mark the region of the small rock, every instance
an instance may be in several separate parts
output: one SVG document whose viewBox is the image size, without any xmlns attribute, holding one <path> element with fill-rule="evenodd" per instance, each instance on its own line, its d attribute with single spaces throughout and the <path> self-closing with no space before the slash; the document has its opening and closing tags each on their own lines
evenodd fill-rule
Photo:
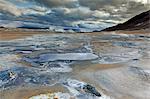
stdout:
<svg viewBox="0 0 150 99">
<path fill-rule="evenodd" d="M 86 92 L 90 93 L 99 97 L 102 95 L 92 86 L 88 84 L 83 87 L 83 88 L 85 91 Z"/>
<path fill-rule="evenodd" d="M 63 83 L 69 90 L 70 92 L 74 93 L 77 95 L 85 93 L 89 93 L 93 95 L 94 96 L 101 97 L 101 94 L 92 86 L 84 82 L 81 82 L 77 80 L 72 79 L 68 79 L 65 83 Z M 79 93 L 77 94 L 75 93 Z"/>
</svg>

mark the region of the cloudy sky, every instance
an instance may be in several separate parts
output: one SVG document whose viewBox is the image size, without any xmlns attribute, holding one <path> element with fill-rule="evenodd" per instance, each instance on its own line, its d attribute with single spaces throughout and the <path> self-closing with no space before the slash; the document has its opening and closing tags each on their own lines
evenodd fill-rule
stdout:
<svg viewBox="0 0 150 99">
<path fill-rule="evenodd" d="M 136 15 L 144 11 L 150 10 L 149 5 L 150 7 L 148 0 L 0 0 L 0 17 L 1 25 L 3 22 L 3 25 L 10 23 L 9 24 L 8 26 L 14 26 L 14 24 L 20 25 L 22 23 L 18 23 L 21 22 L 28 22 L 40 24 L 49 25 L 70 26 L 86 25 L 90 25 L 90 27 L 99 27 L 103 28 L 107 27 L 123 22 Z M 12 23 L 15 22 L 13 25 Z"/>
</svg>

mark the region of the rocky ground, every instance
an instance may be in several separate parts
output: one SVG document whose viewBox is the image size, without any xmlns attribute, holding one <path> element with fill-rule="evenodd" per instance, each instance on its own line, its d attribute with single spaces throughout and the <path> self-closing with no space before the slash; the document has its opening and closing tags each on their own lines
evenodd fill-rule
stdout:
<svg viewBox="0 0 150 99">
<path fill-rule="evenodd" d="M 58 99 L 97 99 L 149 99 L 150 97 L 149 90 L 150 92 L 150 61 L 149 63 L 150 55 L 150 36 L 148 32 L 139 31 L 135 32 L 125 32 L 121 31 L 117 32 L 86 33 L 60 33 L 34 32 L 24 31 L 22 34 L 15 31 L 13 32 L 8 30 L 2 31 L 1 29 L 0 34 L 0 95 L 0 99 L 42 99 L 47 99 L 51 98 Z"/>
</svg>

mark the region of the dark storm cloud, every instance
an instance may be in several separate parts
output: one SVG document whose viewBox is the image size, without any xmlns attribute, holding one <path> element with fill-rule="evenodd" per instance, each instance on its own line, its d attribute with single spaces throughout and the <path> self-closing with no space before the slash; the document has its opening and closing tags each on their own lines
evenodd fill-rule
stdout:
<svg viewBox="0 0 150 99">
<path fill-rule="evenodd" d="M 123 22 L 136 15 L 144 11 L 149 10 L 149 4 L 145 2 L 147 1 L 145 0 L 0 0 L 0 12 L 4 14 L 8 13 L 15 16 L 24 17 L 25 20 L 30 14 L 30 18 L 32 16 L 37 16 L 32 19 L 36 19 L 39 23 L 39 21 L 45 22 L 56 23 L 61 25 L 68 24 L 74 24 L 82 22 L 83 23 L 96 23 L 94 24 L 101 23 L 112 23 L 116 24 L 120 22 Z M 18 7 L 19 3 L 21 6 Z"/>
<path fill-rule="evenodd" d="M 125 17 L 129 17 L 134 16 L 134 15 L 147 10 L 149 9 L 149 5 L 144 3 L 145 2 L 141 2 L 145 0 L 79 0 L 79 4 L 82 6 L 84 6 L 88 7 L 92 10 L 96 10 L 103 11 L 110 13 L 112 15 L 122 15 L 124 16 L 125 14 Z M 137 2 L 138 1 L 140 2 Z"/>
<path fill-rule="evenodd" d="M 123 3 L 125 0 L 78 0 L 80 5 L 82 6 L 86 6 L 93 10 L 101 9 L 106 7 L 109 6 L 117 6 Z"/>
<path fill-rule="evenodd" d="M 78 2 L 76 1 L 78 0 L 32 0 L 32 1 L 36 2 L 41 5 L 43 5 L 50 8 L 55 7 L 67 7 L 71 8 L 76 7 Z"/>
<path fill-rule="evenodd" d="M 96 18 L 101 18 L 106 19 L 111 18 L 117 20 L 125 19 L 123 20 L 128 19 L 134 16 L 135 15 L 147 10 L 149 10 L 148 3 L 146 3 L 146 0 L 31 0 L 35 2 L 36 2 L 41 5 L 45 6 L 49 8 L 56 8 L 61 10 L 57 13 L 63 13 L 64 17 L 77 19 L 81 20 L 79 19 L 89 18 L 93 17 L 93 19 Z M 67 13 L 61 9 L 64 8 L 68 10 L 68 13 Z M 107 16 L 104 15 L 108 14 L 107 15 Z M 65 14 L 67 15 L 64 15 Z"/>
</svg>

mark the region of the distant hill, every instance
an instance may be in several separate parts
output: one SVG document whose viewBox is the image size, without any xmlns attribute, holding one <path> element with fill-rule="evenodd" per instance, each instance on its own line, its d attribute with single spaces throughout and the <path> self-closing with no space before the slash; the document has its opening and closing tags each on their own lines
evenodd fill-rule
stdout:
<svg viewBox="0 0 150 99">
<path fill-rule="evenodd" d="M 119 24 L 115 26 L 107 28 L 101 31 L 109 31 L 124 30 L 134 30 L 149 29 L 150 31 L 150 10 L 145 12 L 144 12 L 138 15 L 137 15 L 134 17 L 125 22 L 126 23 Z"/>
<path fill-rule="evenodd" d="M 0 28 L 5 28 L 2 26 L 0 26 Z"/>
</svg>

